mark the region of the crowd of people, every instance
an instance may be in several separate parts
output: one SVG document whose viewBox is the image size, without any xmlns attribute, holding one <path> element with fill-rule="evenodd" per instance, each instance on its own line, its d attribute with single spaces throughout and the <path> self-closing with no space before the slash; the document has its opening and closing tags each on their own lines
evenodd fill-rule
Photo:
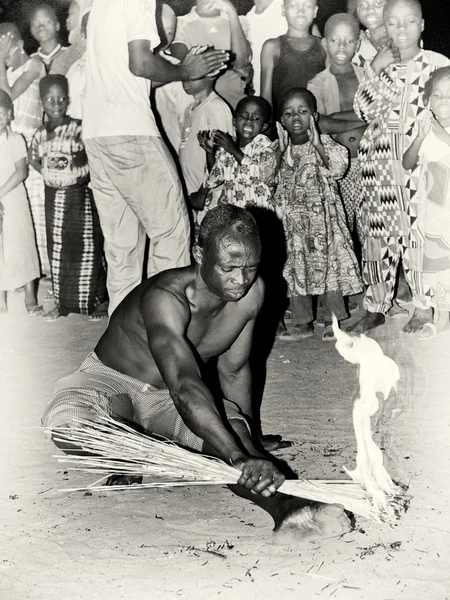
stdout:
<svg viewBox="0 0 450 600">
<path fill-rule="evenodd" d="M 280 224 L 284 241 L 283 273 L 292 327 L 285 328 L 285 305 L 276 330 L 281 340 L 299 342 L 314 335 L 314 324 L 324 324 L 322 341 L 333 340 L 332 313 L 341 321 L 347 318 L 352 296 L 364 291 L 365 316 L 348 329 L 358 334 L 383 324 L 388 313 L 402 310 L 396 303 L 399 274 L 407 281 L 415 309 L 404 330 L 426 340 L 450 327 L 450 59 L 421 47 L 424 24 L 419 0 L 350 0 L 347 12 L 334 14 L 326 22 L 322 37 L 315 24 L 317 0 L 257 0 L 247 17 L 239 17 L 231 0 L 198 0 L 189 14 L 178 18 L 167 0 L 72 0 L 67 21 L 70 47 L 59 44 L 60 24 L 51 5 L 36 4 L 30 16 L 30 31 L 40 45 L 35 55 L 27 55 L 17 23 L 0 23 L 0 242 L 0 312 L 7 312 L 7 290 L 24 287 L 27 313 L 52 321 L 75 311 L 95 320 L 111 316 L 103 338 L 77 371 L 59 381 L 42 421 L 49 432 L 76 425 L 76 419 L 91 419 L 102 411 L 197 451 L 218 455 L 241 469 L 242 476 L 233 491 L 257 503 L 271 514 L 278 528 L 300 513 L 299 527 L 320 536 L 345 531 L 350 526 L 340 506 L 310 505 L 275 492 L 284 479 L 266 452 L 283 444 L 279 436 L 263 436 L 252 410 L 251 351 L 255 323 L 274 281 L 262 260 L 276 251 L 274 223 Z M 36 284 L 44 272 L 52 278 L 55 308 L 45 314 L 37 299 Z M 215 356 L 223 403 L 217 405 L 202 369 Z"/>
<path fill-rule="evenodd" d="M 285 340 L 300 340 L 313 335 L 316 314 L 323 314 L 325 340 L 332 340 L 331 313 L 345 320 L 349 304 L 343 298 L 364 291 L 365 317 L 352 328 L 359 333 L 382 324 L 386 315 L 400 311 L 395 298 L 399 267 L 410 288 L 415 311 L 405 330 L 426 338 L 447 327 L 446 247 L 450 241 L 446 230 L 436 231 L 438 221 L 445 228 L 445 199 L 440 200 L 441 219 L 429 195 L 444 194 L 448 137 L 445 109 L 448 58 L 422 48 L 423 18 L 418 0 L 350 0 L 347 13 L 333 14 L 326 22 L 322 38 L 316 24 L 317 0 L 258 0 L 247 16 L 240 17 L 231 0 L 198 0 L 188 14 L 178 18 L 168 1 L 131 2 L 125 31 L 119 0 L 72 0 L 66 20 L 70 46 L 59 43 L 61 25 L 51 4 L 35 4 L 27 26 L 40 47 L 31 57 L 26 53 L 18 23 L 0 23 L 0 75 L 3 151 L 8 154 L 1 171 L 2 261 L 0 272 L 1 312 L 7 312 L 7 291 L 24 286 L 27 312 L 50 321 L 75 311 L 94 320 L 107 317 L 139 282 L 165 269 L 187 265 L 196 232 L 206 212 L 221 203 L 272 210 L 283 224 L 286 243 L 285 275 L 293 327 L 287 330 L 281 317 L 278 334 Z M 55 308 L 45 314 L 37 299 L 37 280 L 44 275 L 51 277 Z M 419 137 L 436 136 L 444 155 L 438 166 L 420 153 Z M 20 222 L 27 240 L 17 235 L 16 220 Z M 318 296 L 318 312 L 313 310 L 312 297 Z M 28 202 L 10 200 L 26 193 Z"/>
<path fill-rule="evenodd" d="M 283 340 L 301 340 L 314 334 L 313 320 L 325 325 L 323 340 L 332 340 L 331 313 L 345 320 L 353 303 L 343 299 L 364 290 L 365 317 L 351 328 L 359 333 L 382 324 L 387 316 L 403 312 L 395 300 L 398 275 L 409 284 L 415 311 L 405 330 L 425 339 L 448 327 L 447 245 L 445 198 L 434 204 L 429 196 L 444 195 L 448 136 L 445 112 L 448 58 L 422 48 L 421 36 L 424 26 L 420 3 L 414 0 L 349 0 L 347 13 L 333 14 L 326 22 L 322 37 L 316 24 L 317 0 L 256 0 L 248 15 L 240 17 L 231 0 L 198 0 L 187 15 L 177 17 L 168 0 L 132 1 L 125 19 L 120 0 L 72 0 L 67 17 L 69 47 L 59 43 L 61 25 L 51 4 L 35 3 L 27 24 L 39 47 L 31 56 L 26 53 L 18 23 L 0 23 L 0 77 L 2 121 L 2 152 L 8 155 L 1 168 L 2 248 L 0 271 L 1 311 L 7 313 L 7 292 L 24 286 L 27 312 L 51 321 L 74 312 L 88 315 L 91 321 L 107 317 L 141 280 L 166 269 L 190 264 L 192 243 L 204 215 L 215 206 L 226 203 L 272 211 L 283 224 L 286 245 L 285 276 L 292 327 L 287 330 L 281 317 L 278 332 Z M 55 308 L 45 314 L 37 299 L 37 281 L 45 275 L 51 278 Z M 437 162 L 421 155 L 421 139 L 436 137 L 444 157 Z M 312 310 L 316 295 L 318 310 Z"/>
</svg>

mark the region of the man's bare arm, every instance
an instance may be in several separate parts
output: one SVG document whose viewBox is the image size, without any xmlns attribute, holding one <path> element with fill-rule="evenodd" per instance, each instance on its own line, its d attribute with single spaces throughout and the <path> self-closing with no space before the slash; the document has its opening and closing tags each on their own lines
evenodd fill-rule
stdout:
<svg viewBox="0 0 450 600">
<path fill-rule="evenodd" d="M 149 40 L 134 40 L 128 43 L 129 67 L 130 71 L 136 76 L 163 83 L 168 83 L 174 81 L 180 81 L 200 79 L 215 71 L 220 70 L 228 59 L 228 55 L 225 51 L 219 50 L 207 50 L 202 53 L 190 56 L 189 60 L 178 65 L 172 64 L 160 56 L 152 53 Z"/>
<path fill-rule="evenodd" d="M 264 44 L 261 53 L 261 96 L 267 100 L 272 106 L 273 102 L 273 71 L 280 52 L 280 47 L 279 40 L 275 39 L 269 39 Z"/>
<path fill-rule="evenodd" d="M 319 125 L 321 133 L 330 134 L 334 134 L 345 133 L 364 126 L 364 122 L 356 118 L 356 116 L 354 120 L 344 120 L 336 118 L 336 119 L 319 113 Z"/>
<path fill-rule="evenodd" d="M 266 496 L 272 495 L 285 479 L 274 465 L 259 455 L 251 456 L 241 449 L 231 433 L 224 425 L 211 393 L 202 380 L 196 358 L 185 333 L 190 317 L 189 308 L 183 299 L 175 297 L 169 290 L 153 290 L 143 299 L 142 313 L 148 336 L 149 348 L 162 377 L 166 384 L 177 409 L 187 426 L 222 458 L 230 462 L 242 471 L 238 483 L 247 489 Z"/>
</svg>

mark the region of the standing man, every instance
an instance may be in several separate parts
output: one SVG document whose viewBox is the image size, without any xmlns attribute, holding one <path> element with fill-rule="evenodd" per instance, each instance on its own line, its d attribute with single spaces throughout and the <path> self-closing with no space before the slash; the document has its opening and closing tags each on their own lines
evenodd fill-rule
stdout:
<svg viewBox="0 0 450 600">
<path fill-rule="evenodd" d="M 142 279 L 146 234 L 151 238 L 147 274 L 151 276 L 163 270 L 187 265 L 190 261 L 190 232 L 188 216 L 180 181 L 172 158 L 160 135 L 151 109 L 149 97 L 152 81 L 163 83 L 179 80 L 192 80 L 203 77 L 222 68 L 229 56 L 224 51 L 209 51 L 196 56 L 189 55 L 182 65 L 173 65 L 152 52 L 160 44 L 155 15 L 155 0 L 94 0 L 89 14 L 86 65 L 86 91 L 83 114 L 83 132 L 88 156 L 94 195 L 105 240 L 105 254 L 108 265 L 107 285 L 110 298 L 109 310 L 110 315 L 120 302 Z"/>
</svg>

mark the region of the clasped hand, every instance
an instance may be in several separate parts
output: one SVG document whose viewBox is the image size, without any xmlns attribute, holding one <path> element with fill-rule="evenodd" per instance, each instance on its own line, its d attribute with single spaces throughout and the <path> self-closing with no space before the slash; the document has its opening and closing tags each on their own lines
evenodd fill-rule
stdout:
<svg viewBox="0 0 450 600">
<path fill-rule="evenodd" d="M 234 465 L 241 470 L 241 475 L 237 483 L 243 487 L 248 491 L 268 497 L 275 493 L 285 480 L 285 477 L 278 470 L 273 463 L 265 459 L 249 457 L 243 457 Z"/>
</svg>

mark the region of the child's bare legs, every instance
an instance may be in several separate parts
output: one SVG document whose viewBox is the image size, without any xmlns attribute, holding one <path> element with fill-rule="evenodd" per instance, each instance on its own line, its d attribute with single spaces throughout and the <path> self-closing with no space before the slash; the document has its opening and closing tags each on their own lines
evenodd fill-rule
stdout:
<svg viewBox="0 0 450 600">
<path fill-rule="evenodd" d="M 7 292 L 3 290 L 0 290 L 0 314 L 4 314 L 8 312 L 7 303 Z"/>
<path fill-rule="evenodd" d="M 38 305 L 37 292 L 37 280 L 32 280 L 25 284 L 24 288 L 25 292 L 25 305 L 28 310 L 33 308 Z"/>
</svg>

